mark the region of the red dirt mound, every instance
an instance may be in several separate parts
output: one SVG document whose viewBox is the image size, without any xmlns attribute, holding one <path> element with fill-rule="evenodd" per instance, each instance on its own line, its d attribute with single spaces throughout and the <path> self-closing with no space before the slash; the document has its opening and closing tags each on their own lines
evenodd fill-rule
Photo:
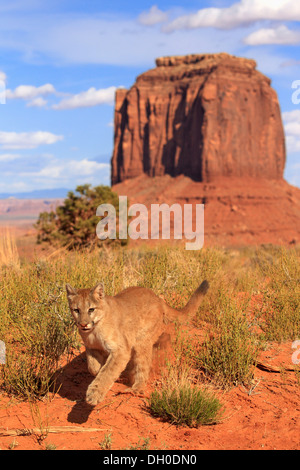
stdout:
<svg viewBox="0 0 300 470">
<path fill-rule="evenodd" d="M 204 217 L 205 221 L 204 234 L 204 245 L 226 246 L 264 244 L 294 244 L 300 242 L 300 189 L 292 186 L 283 180 L 271 180 L 252 178 L 221 178 L 210 183 L 196 182 L 182 175 L 175 178 L 168 175 L 152 178 L 144 175 L 114 185 L 112 189 L 120 195 L 128 196 L 129 204 L 142 203 L 146 205 L 150 214 L 151 204 L 164 203 L 171 205 L 175 203 L 183 204 L 205 204 Z"/>
</svg>

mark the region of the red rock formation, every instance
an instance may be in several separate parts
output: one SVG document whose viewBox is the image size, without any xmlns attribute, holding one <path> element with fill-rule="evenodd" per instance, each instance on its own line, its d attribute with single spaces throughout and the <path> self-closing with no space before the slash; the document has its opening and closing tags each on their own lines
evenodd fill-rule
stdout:
<svg viewBox="0 0 300 470">
<path fill-rule="evenodd" d="M 285 162 L 285 149 L 284 134 L 279 105 L 276 93 L 270 86 L 270 80 L 255 69 L 256 63 L 252 60 L 239 58 L 224 53 L 158 58 L 156 62 L 157 67 L 140 75 L 130 90 L 121 89 L 116 92 L 115 121 L 115 142 L 112 160 L 112 185 L 144 173 L 150 176 L 160 176 L 166 174 L 173 176 L 182 174 L 196 181 L 211 181 L 221 176 L 282 179 Z"/>
</svg>

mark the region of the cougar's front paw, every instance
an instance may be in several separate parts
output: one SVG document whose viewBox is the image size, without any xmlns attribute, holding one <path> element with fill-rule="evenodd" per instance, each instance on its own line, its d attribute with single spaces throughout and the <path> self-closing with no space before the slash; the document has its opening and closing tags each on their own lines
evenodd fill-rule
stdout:
<svg viewBox="0 0 300 470">
<path fill-rule="evenodd" d="M 88 387 L 86 395 L 86 402 L 91 405 L 94 406 L 101 402 L 104 398 L 104 394 L 105 395 L 97 385 L 94 385 L 93 383 Z"/>
</svg>

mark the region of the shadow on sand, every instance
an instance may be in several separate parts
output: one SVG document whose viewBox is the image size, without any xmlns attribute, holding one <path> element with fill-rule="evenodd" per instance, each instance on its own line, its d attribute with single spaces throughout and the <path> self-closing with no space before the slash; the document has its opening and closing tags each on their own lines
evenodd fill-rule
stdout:
<svg viewBox="0 0 300 470">
<path fill-rule="evenodd" d="M 89 372 L 87 367 L 86 355 L 84 351 L 75 357 L 63 367 L 57 371 L 56 386 L 57 394 L 63 398 L 75 403 L 70 411 L 68 415 L 68 421 L 71 423 L 83 424 L 88 420 L 90 414 L 95 407 L 86 403 L 85 398 L 87 389 L 94 378 Z M 158 341 L 154 346 L 153 353 L 152 374 L 160 368 L 162 361 L 159 353 L 169 349 L 170 343 L 170 335 L 165 333 L 161 335 Z M 117 381 L 122 383 L 127 382 L 126 370 Z"/>
<path fill-rule="evenodd" d="M 93 376 L 88 372 L 85 352 L 75 357 L 63 367 L 57 371 L 56 386 L 58 395 L 75 403 L 68 415 L 68 421 L 72 423 L 76 423 L 80 424 L 85 423 L 94 407 L 86 403 L 85 400 L 86 391 L 89 385 L 93 381 Z"/>
</svg>

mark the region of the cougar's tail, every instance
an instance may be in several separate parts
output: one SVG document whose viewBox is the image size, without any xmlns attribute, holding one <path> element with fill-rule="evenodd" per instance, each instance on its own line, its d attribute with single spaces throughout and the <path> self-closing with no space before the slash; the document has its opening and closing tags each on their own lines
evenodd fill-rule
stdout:
<svg viewBox="0 0 300 470">
<path fill-rule="evenodd" d="M 178 319 L 186 319 L 192 314 L 196 312 L 201 302 L 202 298 L 207 292 L 209 288 L 209 283 L 205 279 L 196 290 L 191 297 L 187 304 L 182 308 L 177 310 L 169 306 L 165 302 L 164 307 L 164 322 L 167 323 L 174 321 Z"/>
</svg>

